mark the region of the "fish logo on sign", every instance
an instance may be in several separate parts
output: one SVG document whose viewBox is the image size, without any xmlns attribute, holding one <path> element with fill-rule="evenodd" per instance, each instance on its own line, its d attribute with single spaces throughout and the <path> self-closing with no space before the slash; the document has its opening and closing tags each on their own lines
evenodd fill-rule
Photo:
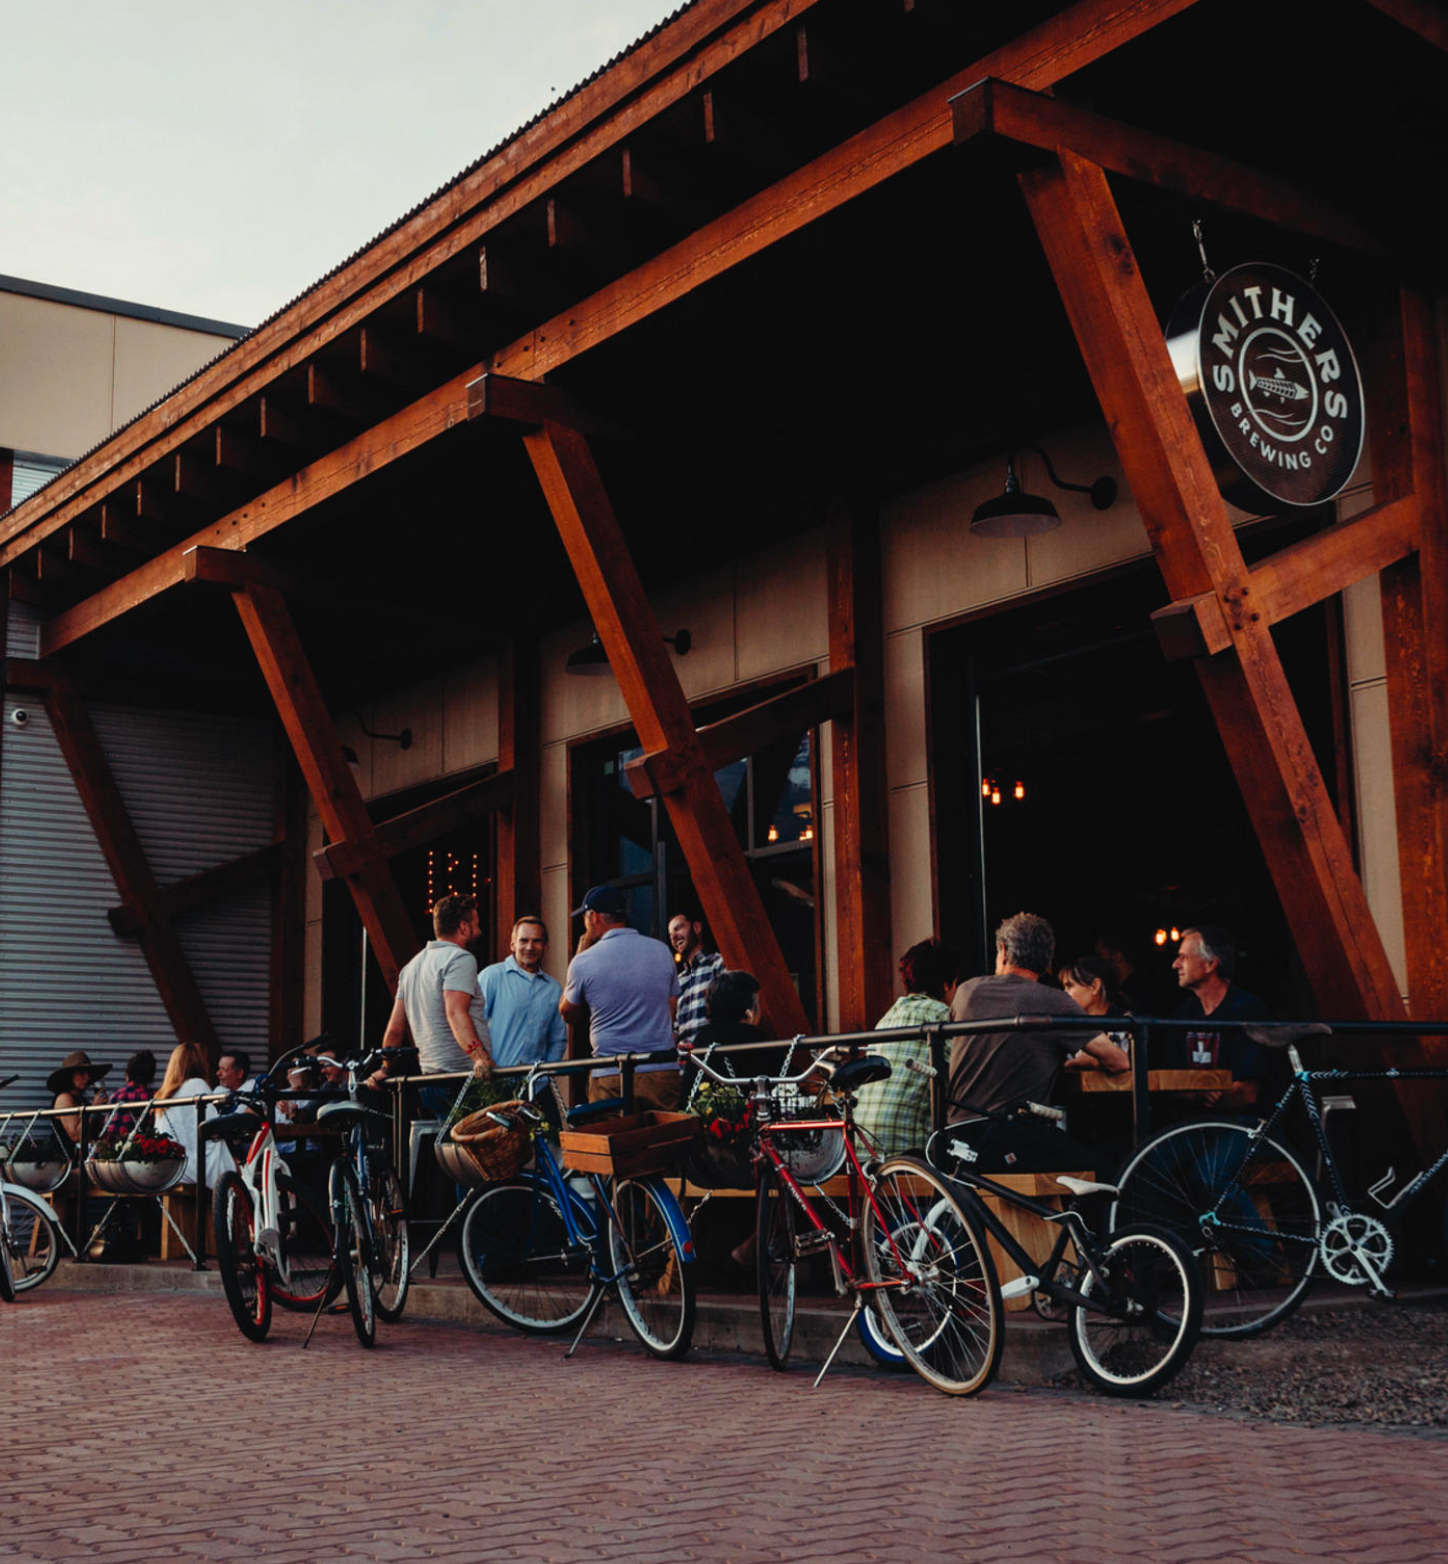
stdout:
<svg viewBox="0 0 1448 1564">
<path fill-rule="evenodd" d="M 1247 510 L 1316 506 L 1339 494 L 1350 480 L 1360 457 L 1364 432 L 1363 395 L 1356 360 L 1343 329 L 1323 299 L 1306 282 L 1281 268 L 1249 263 L 1192 290 L 1175 309 L 1168 326 L 1168 346 L 1223 495 Z"/>
</svg>

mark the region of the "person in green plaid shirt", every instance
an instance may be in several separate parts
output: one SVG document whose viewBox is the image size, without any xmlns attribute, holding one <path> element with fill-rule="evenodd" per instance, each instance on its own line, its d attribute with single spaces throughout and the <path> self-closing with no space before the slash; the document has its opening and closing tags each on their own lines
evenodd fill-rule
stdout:
<svg viewBox="0 0 1448 1564">
<path fill-rule="evenodd" d="M 869 1050 L 888 1059 L 893 1069 L 890 1078 L 861 1087 L 856 1098 L 855 1120 L 878 1141 L 882 1156 L 923 1149 L 932 1131 L 930 1079 L 904 1068 L 908 1058 L 929 1064 L 928 1051 L 921 1039 L 877 1043 Z M 911 946 L 900 959 L 899 970 L 906 991 L 877 1023 L 877 1030 L 945 1023 L 951 1019 L 949 1004 L 957 985 L 957 956 L 934 938 Z"/>
</svg>

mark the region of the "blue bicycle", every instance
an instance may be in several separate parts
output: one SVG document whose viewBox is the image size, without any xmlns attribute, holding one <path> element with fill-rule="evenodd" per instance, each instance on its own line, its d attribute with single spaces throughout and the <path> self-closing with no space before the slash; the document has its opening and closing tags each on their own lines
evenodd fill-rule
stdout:
<svg viewBox="0 0 1448 1564">
<path fill-rule="evenodd" d="M 465 1279 L 484 1306 L 506 1323 L 533 1334 L 576 1333 L 568 1357 L 576 1350 L 606 1295 L 615 1291 L 632 1330 L 650 1354 L 662 1359 L 680 1359 L 691 1345 L 696 1305 L 693 1243 L 681 1206 L 662 1176 L 644 1176 L 611 1181 L 597 1174 L 565 1173 L 548 1138 L 562 1118 L 550 1087 L 534 1092 L 535 1072 L 527 1078 L 518 1115 L 532 1136 L 533 1164 L 514 1177 L 486 1185 L 468 1198 L 459 1238 L 459 1257 Z M 591 1103 L 567 1115 L 572 1125 L 617 1108 Z"/>
</svg>

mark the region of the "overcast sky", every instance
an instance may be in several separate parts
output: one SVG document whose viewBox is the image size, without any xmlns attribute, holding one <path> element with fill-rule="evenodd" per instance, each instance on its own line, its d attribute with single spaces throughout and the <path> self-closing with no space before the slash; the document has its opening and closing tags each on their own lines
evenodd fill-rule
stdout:
<svg viewBox="0 0 1448 1564">
<path fill-rule="evenodd" d="M 5 84 L 0 103 L 0 273 L 252 326 L 273 312 L 678 7 L 680 0 L 218 0 L 12 0 L 4 9 Z"/>
</svg>

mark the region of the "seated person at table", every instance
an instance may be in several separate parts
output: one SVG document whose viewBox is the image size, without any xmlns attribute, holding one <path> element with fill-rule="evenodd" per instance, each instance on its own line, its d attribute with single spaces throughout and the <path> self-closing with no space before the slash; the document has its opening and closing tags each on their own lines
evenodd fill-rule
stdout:
<svg viewBox="0 0 1448 1564">
<path fill-rule="evenodd" d="M 132 1054 L 127 1062 L 125 1082 L 110 1097 L 111 1104 L 142 1103 L 149 1101 L 153 1093 L 157 1062 L 151 1049 L 142 1049 Z M 133 1112 L 120 1112 L 109 1115 L 106 1120 L 106 1134 L 128 1136 L 138 1116 Z"/>
<path fill-rule="evenodd" d="M 694 1033 L 692 1047 L 705 1052 L 715 1046 L 764 1042 L 767 1036 L 758 1025 L 760 1013 L 760 984 L 753 975 L 743 970 L 721 969 L 711 981 L 706 992 L 703 1023 Z M 782 1050 L 763 1050 L 737 1055 L 722 1055 L 711 1063 L 713 1068 L 745 1080 L 779 1073 L 784 1054 Z M 802 1071 L 805 1062 L 802 1058 L 793 1068 Z"/>
<path fill-rule="evenodd" d="M 1130 1069 L 1128 1055 L 1104 1034 L 1096 1033 L 1083 1042 L 1080 1033 L 1069 1029 L 1029 1028 L 961 1035 L 955 1039 L 951 1051 L 949 1124 L 941 1160 L 949 1163 L 948 1147 L 964 1139 L 976 1152 L 973 1171 L 1045 1171 L 1094 1170 L 1100 1153 L 1070 1139 L 1052 1121 L 1014 1112 L 1024 1103 L 1050 1104 L 1061 1068 L 1070 1058 L 1075 1068 L 1101 1068 L 1114 1074 Z M 1046 919 L 1022 912 L 1004 920 L 996 932 L 996 973 L 974 979 L 958 987 L 951 1005 L 951 1018 L 956 1022 L 1072 1015 L 1083 1019 L 1082 1031 L 1093 1031 L 1076 1001 L 1041 982 L 1054 954 L 1054 933 Z"/>
<path fill-rule="evenodd" d="M 905 1068 L 908 1059 L 929 1065 L 929 1049 L 921 1038 L 872 1044 L 868 1052 L 885 1057 L 893 1067 L 890 1078 L 862 1086 L 856 1096 L 855 1121 L 876 1139 L 882 1156 L 923 1150 L 934 1127 L 931 1112 L 932 1079 Z M 914 944 L 900 957 L 899 970 L 905 991 L 877 1023 L 876 1031 L 947 1023 L 951 1019 L 950 1004 L 956 991 L 957 956 L 934 938 Z"/>
<path fill-rule="evenodd" d="M 47 1087 L 54 1095 L 52 1107 L 58 1109 L 91 1106 L 106 1102 L 105 1092 L 97 1092 L 93 1098 L 89 1089 L 109 1072 L 111 1064 L 92 1064 L 85 1051 L 76 1051 L 67 1055 L 60 1066 L 47 1077 Z M 82 1114 L 73 1113 L 59 1117 L 56 1121 L 73 1142 L 80 1140 Z M 93 1141 L 98 1135 L 100 1116 L 94 1114 L 88 1130 L 89 1139 Z"/>
<path fill-rule="evenodd" d="M 1179 1020 L 1259 1021 L 1271 1018 L 1264 1000 L 1232 984 L 1238 952 L 1230 933 L 1218 926 L 1205 925 L 1184 930 L 1173 966 L 1180 986 L 1187 994 L 1174 1015 Z M 1231 1070 L 1234 1082 L 1229 1089 L 1194 1094 L 1200 1105 L 1238 1113 L 1256 1107 L 1262 1099 L 1271 1098 L 1265 1087 L 1271 1070 L 1270 1056 L 1241 1030 L 1218 1031 L 1207 1029 L 1171 1032 L 1161 1053 L 1164 1068 Z"/>
<path fill-rule="evenodd" d="M 194 1185 L 198 1172 L 197 1143 L 198 1122 L 192 1099 L 214 1092 L 207 1052 L 198 1042 L 182 1042 L 173 1050 L 156 1097 L 157 1101 L 175 1102 L 177 1106 L 157 1109 L 154 1117 L 158 1131 L 171 1136 L 185 1148 L 186 1160 L 181 1182 Z M 222 1173 L 235 1168 L 235 1159 L 224 1141 L 210 1141 L 206 1147 L 206 1179 L 208 1188 L 214 1188 Z M 208 1104 L 203 1117 L 216 1117 L 216 1104 Z"/>
<path fill-rule="evenodd" d="M 1113 969 L 1109 963 L 1096 956 L 1083 956 L 1060 969 L 1057 975 L 1063 990 L 1087 1015 L 1104 1017 L 1128 1015 L 1132 1013 L 1115 986 Z M 1112 1030 L 1105 1035 L 1130 1056 L 1131 1050 L 1131 1032 Z"/>
</svg>

